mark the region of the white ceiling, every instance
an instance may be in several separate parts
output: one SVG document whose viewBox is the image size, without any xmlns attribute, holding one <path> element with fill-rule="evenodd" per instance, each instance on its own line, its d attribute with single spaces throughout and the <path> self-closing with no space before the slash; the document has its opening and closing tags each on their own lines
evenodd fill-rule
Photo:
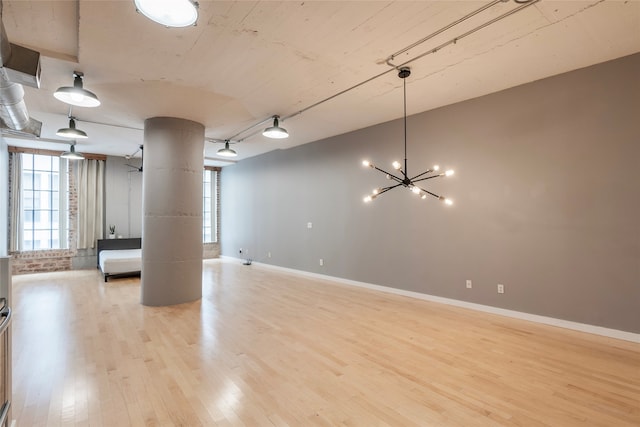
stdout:
<svg viewBox="0 0 640 427">
<path fill-rule="evenodd" d="M 25 99 L 31 116 L 43 122 L 42 140 L 33 141 L 8 138 L 10 145 L 62 150 L 67 147 L 48 140 L 65 141 L 54 134 L 58 128 L 67 127 L 68 107 L 52 96 L 57 87 L 71 85 L 73 70 L 85 72 L 85 88 L 97 94 L 103 104 L 97 108 L 74 108 L 78 128 L 87 132 L 90 139 L 78 142 L 78 151 L 122 156 L 133 153 L 142 142 L 144 119 L 156 116 L 180 117 L 204 123 L 208 138 L 224 139 L 274 114 L 285 117 L 392 68 L 385 64 L 385 58 L 489 2 L 465 1 L 200 1 L 200 16 L 197 26 L 179 29 L 161 27 L 135 11 L 133 0 L 105 1 L 4 1 L 3 20 L 10 42 L 41 51 L 42 76 L 40 89 L 25 87 Z M 590 0 L 558 1 L 544 0 L 444 48 L 411 63 L 412 75 L 407 81 L 408 114 L 414 114 L 640 51 L 640 1 Z M 258 134 L 233 146 L 241 159 L 276 149 L 283 149 L 402 117 L 401 80 L 394 71 L 281 123 L 292 136 L 286 140 L 270 140 Z M 397 57 L 396 63 L 407 61 L 519 5 L 509 0 L 495 5 L 474 18 Z M 214 154 L 223 145 L 207 142 L 206 164 L 228 165 Z"/>
</svg>

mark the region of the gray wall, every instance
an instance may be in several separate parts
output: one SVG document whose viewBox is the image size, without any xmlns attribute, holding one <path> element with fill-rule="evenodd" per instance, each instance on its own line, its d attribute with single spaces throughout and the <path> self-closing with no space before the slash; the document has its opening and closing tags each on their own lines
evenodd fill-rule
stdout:
<svg viewBox="0 0 640 427">
<path fill-rule="evenodd" d="M 9 186 L 8 179 L 8 147 L 4 138 L 0 135 L 0 256 L 6 256 L 8 253 L 8 187 Z"/>
<path fill-rule="evenodd" d="M 141 159 L 132 159 L 128 160 L 118 157 L 109 156 L 106 163 L 105 188 L 106 203 L 105 210 L 105 234 L 109 234 L 108 228 L 110 224 L 116 225 L 116 235 L 121 235 L 125 238 L 130 237 L 141 237 L 142 231 L 142 173 L 126 164 L 137 166 L 141 164 Z"/>
<path fill-rule="evenodd" d="M 409 171 L 414 174 L 435 163 L 456 169 L 455 177 L 435 182 L 429 187 L 456 200 L 451 208 L 433 199 L 422 201 L 407 191 L 395 190 L 366 205 L 362 201 L 363 196 L 386 182 L 383 175 L 359 165 L 364 157 L 385 167 L 402 156 L 402 123 L 398 120 L 287 150 L 271 152 L 222 169 L 222 255 L 237 256 L 240 247 L 254 260 L 276 265 L 535 314 L 638 333 L 640 329 L 640 145 L 640 53 L 410 117 L 408 121 Z M 496 294 L 496 283 L 505 284 L 505 295 Z M 473 289 L 465 289 L 465 279 L 473 279 Z M 408 98 L 429 95 L 412 93 L 408 85 Z"/>
</svg>

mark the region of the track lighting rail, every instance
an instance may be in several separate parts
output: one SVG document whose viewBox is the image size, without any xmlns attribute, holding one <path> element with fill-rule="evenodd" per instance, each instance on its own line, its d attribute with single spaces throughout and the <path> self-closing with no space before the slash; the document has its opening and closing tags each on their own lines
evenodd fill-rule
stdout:
<svg viewBox="0 0 640 427">
<path fill-rule="evenodd" d="M 499 3 L 504 3 L 506 0 L 495 0 L 489 3 L 488 3 L 477 9 L 457 20 L 441 28 L 421 39 L 388 56 L 385 62 L 389 65 L 395 67 L 394 65 L 389 63 L 392 61 L 398 56 L 414 48 L 438 35 L 455 26 L 490 8 Z"/>
<path fill-rule="evenodd" d="M 445 26 L 437 30 L 433 33 L 414 43 L 390 55 L 386 60 L 386 64 L 393 68 L 384 71 L 337 93 L 295 112 L 283 117 L 282 120 L 286 120 L 301 114 L 307 111 L 383 76 L 391 72 L 406 66 L 417 60 L 434 53 L 451 44 L 455 44 L 458 41 L 474 33 L 514 14 L 540 1 L 541 0 L 514 1 L 519 4 L 516 8 L 502 14 L 497 17 L 477 26 L 470 30 L 445 42 L 438 46 L 424 53 L 414 57 L 400 64 L 392 64 L 391 60 L 417 46 L 429 40 L 447 30 L 452 28 L 470 18 L 499 3 L 504 3 L 504 0 L 493 0 L 484 6 Z"/>
<path fill-rule="evenodd" d="M 222 139 L 205 138 L 208 142 L 219 143 L 225 143 L 225 147 L 230 143 L 239 143 L 260 133 L 260 129 L 255 128 L 273 119 L 275 127 L 278 128 L 278 120 L 285 121 L 308 111 L 396 70 L 400 71 L 404 67 L 417 60 L 434 53 L 449 45 L 454 44 L 463 39 L 536 3 L 541 0 L 513 0 L 518 6 L 496 17 L 477 26 L 472 29 L 449 40 L 419 55 L 413 57 L 397 65 L 392 62 L 397 57 L 432 39 L 437 36 L 500 3 L 505 3 L 511 0 L 493 0 L 458 19 L 446 25 L 417 41 L 393 53 L 386 58 L 385 63 L 392 68 L 384 71 L 295 112 L 282 117 L 274 115 L 253 124 L 228 138 Z M 424 190 L 427 193 L 442 199 L 441 197 Z M 441 175 L 429 177 L 418 180 L 428 179 Z M 383 192 L 395 187 L 385 188 Z M 237 138 L 243 134 L 243 138 Z M 429 173 L 428 171 L 419 176 Z"/>
<path fill-rule="evenodd" d="M 496 17 L 484 23 L 477 26 L 470 30 L 439 45 L 434 48 L 414 57 L 409 60 L 397 65 L 391 63 L 389 59 L 386 60 L 387 65 L 394 67 L 398 69 L 426 56 L 437 52 L 447 46 L 454 44 L 463 39 L 479 31 L 516 13 L 540 1 L 541 0 L 532 0 L 526 3 L 515 2 L 520 5 L 519 6 Z"/>
<path fill-rule="evenodd" d="M 466 32 L 453 38 L 426 52 L 412 58 L 397 65 L 391 62 L 399 56 L 416 47 L 471 18 L 500 3 L 508 2 L 510 0 L 493 0 L 486 4 L 451 23 L 446 25 L 417 41 L 393 53 L 386 58 L 385 63 L 391 67 L 393 67 L 310 105 L 302 109 L 282 117 L 273 115 L 250 126 L 225 139 L 208 139 L 206 141 L 224 143 L 230 141 L 237 143 L 241 142 L 260 133 L 259 129 L 245 135 L 244 134 L 273 119 L 278 119 L 285 121 L 308 111 L 396 70 L 398 70 L 417 60 L 434 53 L 449 45 L 457 43 L 458 41 L 471 35 L 540 1 L 541 0 L 514 0 L 519 6 L 473 28 Z M 242 138 L 236 139 L 243 134 Z"/>
</svg>

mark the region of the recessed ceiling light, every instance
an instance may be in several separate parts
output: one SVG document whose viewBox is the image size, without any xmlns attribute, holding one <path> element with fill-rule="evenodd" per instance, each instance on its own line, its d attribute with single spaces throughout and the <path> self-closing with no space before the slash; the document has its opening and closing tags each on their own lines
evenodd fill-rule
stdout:
<svg viewBox="0 0 640 427">
<path fill-rule="evenodd" d="M 158 23 L 167 27 L 185 27 L 195 25 L 198 18 L 198 3 L 190 0 L 134 0 L 136 10 L 148 18 Z"/>
</svg>

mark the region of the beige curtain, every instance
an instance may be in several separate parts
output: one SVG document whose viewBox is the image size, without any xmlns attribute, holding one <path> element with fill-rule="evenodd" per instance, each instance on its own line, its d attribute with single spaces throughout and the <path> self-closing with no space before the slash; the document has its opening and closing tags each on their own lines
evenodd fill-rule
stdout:
<svg viewBox="0 0 640 427">
<path fill-rule="evenodd" d="M 11 152 L 10 159 L 12 165 L 11 174 L 11 182 L 10 219 L 10 231 L 9 252 L 18 252 L 22 250 L 23 230 L 22 224 L 23 220 L 21 191 L 22 187 L 22 158 L 20 153 Z"/>
<path fill-rule="evenodd" d="M 102 160 L 82 160 L 76 163 L 77 167 L 78 187 L 78 215 L 77 248 L 80 249 L 95 248 L 97 239 L 103 238 L 104 187 L 104 174 L 105 162 Z"/>
</svg>

